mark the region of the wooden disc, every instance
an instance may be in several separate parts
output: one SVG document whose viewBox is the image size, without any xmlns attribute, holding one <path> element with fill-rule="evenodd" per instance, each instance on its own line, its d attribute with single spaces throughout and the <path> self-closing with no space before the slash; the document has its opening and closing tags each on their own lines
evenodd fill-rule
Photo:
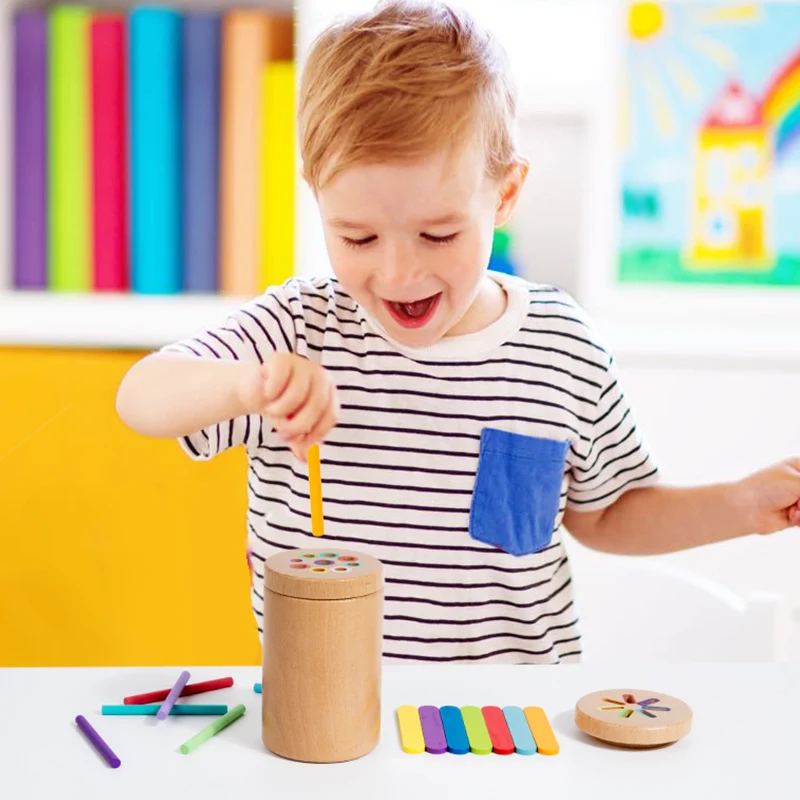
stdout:
<svg viewBox="0 0 800 800">
<path fill-rule="evenodd" d="M 689 706 L 681 700 L 663 693 L 636 689 L 609 689 L 588 694 L 577 701 L 575 713 L 575 722 L 579 729 L 593 737 L 612 744 L 628 747 L 652 747 L 675 742 L 688 734 L 691 730 L 692 712 Z"/>
</svg>

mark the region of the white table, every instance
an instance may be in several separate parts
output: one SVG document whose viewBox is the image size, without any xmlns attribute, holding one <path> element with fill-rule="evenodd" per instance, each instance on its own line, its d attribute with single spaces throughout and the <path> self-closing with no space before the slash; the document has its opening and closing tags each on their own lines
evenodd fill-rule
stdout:
<svg viewBox="0 0 800 800">
<path fill-rule="evenodd" d="M 192 682 L 230 675 L 236 680 L 232 688 L 186 698 L 181 702 L 245 703 L 246 715 L 187 756 L 179 753 L 178 746 L 211 720 L 207 717 L 171 717 L 160 723 L 153 717 L 102 717 L 99 706 L 121 702 L 125 695 L 170 687 L 183 668 L 0 669 L 0 797 L 9 800 L 78 798 L 149 799 L 313 798 L 358 800 L 448 798 L 554 798 L 678 798 L 795 798 L 800 797 L 797 763 L 798 725 L 800 721 L 800 666 L 784 664 L 689 664 L 652 667 L 564 666 L 388 666 L 384 668 L 382 737 L 379 747 L 367 757 L 345 764 L 313 765 L 286 761 L 265 751 L 260 740 L 260 697 L 252 689 L 260 674 L 258 668 L 189 667 Z M 562 749 L 558 756 L 406 755 L 399 744 L 394 711 L 400 705 L 540 705 L 546 710 Z M 576 699 L 590 691 L 626 687 L 670 694 L 687 702 L 694 711 L 693 731 L 679 743 L 653 750 L 622 750 L 588 738 L 573 725 Z M 123 761 L 120 769 L 110 769 L 74 725 L 76 714 L 84 714 Z"/>
</svg>

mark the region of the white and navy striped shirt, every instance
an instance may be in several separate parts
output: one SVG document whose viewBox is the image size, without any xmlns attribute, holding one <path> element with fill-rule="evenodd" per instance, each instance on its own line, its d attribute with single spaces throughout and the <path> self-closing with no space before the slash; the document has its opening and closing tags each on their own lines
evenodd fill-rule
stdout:
<svg viewBox="0 0 800 800">
<path fill-rule="evenodd" d="M 565 292 L 494 273 L 509 297 L 504 316 L 480 332 L 443 339 L 430 347 L 411 349 L 394 342 L 332 278 L 293 279 L 246 304 L 219 327 L 163 349 L 201 357 L 262 362 L 273 352 L 292 352 L 323 365 L 337 386 L 341 407 L 340 420 L 321 447 L 326 550 L 339 545 L 380 558 L 385 568 L 384 659 L 443 662 L 552 663 L 579 661 L 581 649 L 568 560 L 559 532 L 565 508 L 593 510 L 608 506 L 628 489 L 655 483 L 657 475 L 614 374 L 612 358 L 597 342 L 583 312 Z M 206 460 L 229 448 L 243 444 L 248 454 L 247 542 L 252 571 L 251 604 L 261 630 L 264 559 L 285 549 L 318 548 L 320 540 L 311 535 L 307 470 L 261 416 L 253 415 L 214 425 L 179 440 L 193 459 Z M 508 431 L 519 439 L 567 448 L 553 480 L 555 504 L 548 520 L 547 540 L 538 551 L 517 556 L 472 537 L 470 513 L 484 429 Z M 530 493 L 517 491 L 511 501 L 523 507 L 536 501 L 533 485 Z M 526 481 L 525 460 L 515 479 Z M 502 508 L 496 523 L 502 528 Z"/>
</svg>

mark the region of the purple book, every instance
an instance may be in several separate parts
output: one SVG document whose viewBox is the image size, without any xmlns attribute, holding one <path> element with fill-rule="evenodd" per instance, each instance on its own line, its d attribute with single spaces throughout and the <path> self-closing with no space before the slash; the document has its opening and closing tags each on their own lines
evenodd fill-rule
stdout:
<svg viewBox="0 0 800 800">
<path fill-rule="evenodd" d="M 45 288 L 47 284 L 47 153 L 47 122 L 46 118 L 47 96 L 47 18 L 44 10 L 23 10 L 14 15 L 14 155 L 13 236 L 14 285 L 18 288 Z"/>
</svg>

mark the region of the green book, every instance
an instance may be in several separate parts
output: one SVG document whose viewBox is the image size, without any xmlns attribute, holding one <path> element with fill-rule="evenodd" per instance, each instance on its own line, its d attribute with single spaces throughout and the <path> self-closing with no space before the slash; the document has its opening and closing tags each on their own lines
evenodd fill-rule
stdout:
<svg viewBox="0 0 800 800">
<path fill-rule="evenodd" d="M 89 291 L 93 272 L 92 263 L 91 204 L 89 54 L 89 9 L 79 6 L 55 6 L 49 13 L 49 97 L 48 146 L 49 168 L 48 205 L 49 253 L 48 282 L 50 288 L 57 291 Z"/>
</svg>

